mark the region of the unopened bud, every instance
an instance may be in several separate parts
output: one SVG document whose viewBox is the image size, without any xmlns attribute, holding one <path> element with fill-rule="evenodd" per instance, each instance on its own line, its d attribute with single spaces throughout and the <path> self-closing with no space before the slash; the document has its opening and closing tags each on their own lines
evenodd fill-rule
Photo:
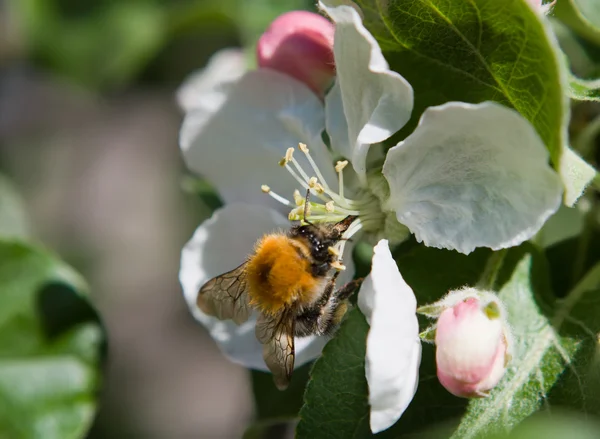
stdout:
<svg viewBox="0 0 600 439">
<path fill-rule="evenodd" d="M 258 66 L 278 71 L 294 78 L 305 84 L 321 97 L 330 84 L 335 74 L 333 51 L 334 25 L 323 17 L 317 14 L 305 11 L 291 11 L 278 17 L 262 35 L 257 44 Z"/>
<path fill-rule="evenodd" d="M 454 395 L 462 397 L 478 397 L 487 396 L 487 392 L 496 386 L 505 373 L 507 363 L 510 359 L 509 347 L 510 339 L 509 328 L 505 320 L 505 312 L 497 297 L 491 293 L 469 289 L 449 294 L 439 305 L 448 304 L 439 316 L 435 333 L 437 376 L 442 385 Z M 453 303 L 452 294 L 458 296 L 458 301 Z"/>
</svg>

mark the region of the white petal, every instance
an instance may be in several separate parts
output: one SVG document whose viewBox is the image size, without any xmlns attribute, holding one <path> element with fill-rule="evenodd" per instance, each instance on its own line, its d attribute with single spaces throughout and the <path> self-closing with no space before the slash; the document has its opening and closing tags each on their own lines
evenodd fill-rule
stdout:
<svg viewBox="0 0 600 439">
<path fill-rule="evenodd" d="M 264 234 L 277 230 L 286 230 L 289 226 L 289 221 L 275 211 L 244 204 L 232 204 L 217 210 L 211 218 L 200 225 L 182 251 L 179 277 L 186 301 L 194 317 L 206 327 L 225 355 L 233 361 L 246 367 L 268 371 L 262 357 L 262 348 L 255 335 L 254 328 L 256 321 L 256 315 L 252 316 L 247 322 L 239 326 L 230 321 L 220 321 L 201 312 L 196 305 L 196 299 L 199 288 L 209 279 L 234 268 L 243 262 L 246 256 L 252 251 L 255 241 Z M 302 365 L 318 356 L 327 340 L 325 336 L 296 338 L 296 366 Z"/>
<path fill-rule="evenodd" d="M 192 73 L 184 82 L 177 92 L 177 100 L 179 105 L 183 110 L 188 111 L 198 108 L 202 108 L 214 111 L 221 106 L 234 83 L 247 71 L 246 62 L 246 58 L 242 50 L 233 48 L 228 48 L 215 53 L 210 59 L 206 67 L 200 71 Z"/>
<path fill-rule="evenodd" d="M 332 146 L 339 148 L 337 151 L 351 160 L 354 168 L 362 179 L 365 175 L 365 163 L 369 145 L 383 141 L 402 128 L 409 119 L 413 108 L 413 90 L 409 83 L 398 73 L 391 71 L 375 39 L 365 28 L 357 11 L 349 6 L 330 7 L 321 1 L 320 6 L 335 21 L 334 53 L 338 84 L 348 131 L 346 137 L 350 141 L 344 144 L 344 138 L 336 139 L 338 130 L 332 130 Z M 332 119 L 332 113 L 340 110 L 327 111 L 328 118 Z M 328 125 L 339 127 L 339 123 L 328 121 Z M 329 98 L 327 105 L 334 103 L 335 99 Z M 336 114 L 334 119 L 339 120 L 340 116 Z"/>
<path fill-rule="evenodd" d="M 336 81 L 325 97 L 326 130 L 330 138 L 332 149 L 344 157 L 351 158 L 353 155 L 353 145 L 350 144 L 348 137 L 348 126 L 344 112 L 340 85 L 339 81 Z"/>
<path fill-rule="evenodd" d="M 458 102 L 452 102 L 426 110 L 414 132 L 402 142 L 390 149 L 382 171 L 390 186 L 390 198 L 387 207 L 395 211 L 399 222 L 407 226 L 418 240 L 432 247 L 455 249 L 467 255 L 477 247 L 489 247 L 495 250 L 518 245 L 538 232 L 548 217 L 554 213 L 560 204 L 562 191 L 559 175 L 548 165 L 548 153 L 534 128 L 515 111 L 492 102 L 474 105 Z"/>
<path fill-rule="evenodd" d="M 369 402 L 371 406 L 370 424 L 373 434 L 386 429 L 395 423 L 405 411 L 415 394 L 418 383 L 418 373 L 421 357 L 421 347 L 416 310 L 416 301 L 413 291 L 404 281 L 390 252 L 387 240 L 381 240 L 374 249 L 374 253 L 371 273 L 365 280 L 358 294 L 358 305 L 370 324 L 370 328 L 367 340 L 366 367 L 366 375 L 369 388 Z"/>
<path fill-rule="evenodd" d="M 321 102 L 313 92 L 301 83 L 280 73 L 267 69 L 261 69 L 246 73 L 231 91 L 227 99 L 216 112 L 208 112 L 200 108 L 187 114 L 180 134 L 180 143 L 187 166 L 207 179 L 214 185 L 225 202 L 265 203 L 269 200 L 280 209 L 276 202 L 261 192 L 260 188 L 264 183 L 281 195 L 291 199 L 293 191 L 300 186 L 278 163 L 288 148 L 297 146 L 300 141 L 309 145 L 312 156 L 329 182 L 334 181 L 335 175 L 332 165 L 332 159 L 321 139 L 324 123 L 324 110 Z M 314 175 L 302 154 L 297 150 L 295 156 L 301 162 L 309 175 Z"/>
</svg>

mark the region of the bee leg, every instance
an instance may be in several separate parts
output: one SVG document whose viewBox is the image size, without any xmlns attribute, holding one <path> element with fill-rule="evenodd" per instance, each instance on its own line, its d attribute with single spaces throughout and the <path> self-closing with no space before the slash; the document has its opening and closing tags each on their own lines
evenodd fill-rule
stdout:
<svg viewBox="0 0 600 439">
<path fill-rule="evenodd" d="M 331 317 L 324 328 L 324 334 L 332 334 L 337 328 L 341 322 L 348 308 L 349 304 L 347 299 L 356 291 L 363 281 L 363 278 L 359 278 L 348 282 L 333 293 L 331 301 L 334 302 L 331 312 Z"/>
<path fill-rule="evenodd" d="M 363 282 L 364 278 L 359 278 L 351 281 L 347 283 L 334 292 L 334 296 L 339 300 L 337 301 L 342 301 L 347 299 L 351 296 L 353 292 L 357 290 Z"/>
<path fill-rule="evenodd" d="M 354 280 L 346 284 L 339 289 L 334 291 L 335 285 L 335 281 L 339 272 L 333 277 L 328 284 L 321 299 L 314 305 L 303 312 L 296 317 L 296 335 L 303 336 L 315 334 L 318 335 L 325 335 L 333 333 L 337 328 L 348 308 L 347 298 L 355 291 L 362 281 L 362 279 Z"/>
<path fill-rule="evenodd" d="M 334 296 L 335 283 L 340 272 L 336 272 L 327 284 L 323 293 L 319 300 L 309 308 L 305 308 L 296 318 L 295 335 L 299 336 L 320 335 L 324 335 L 324 321 L 328 320 L 332 313 L 332 309 L 335 303 Z"/>
</svg>

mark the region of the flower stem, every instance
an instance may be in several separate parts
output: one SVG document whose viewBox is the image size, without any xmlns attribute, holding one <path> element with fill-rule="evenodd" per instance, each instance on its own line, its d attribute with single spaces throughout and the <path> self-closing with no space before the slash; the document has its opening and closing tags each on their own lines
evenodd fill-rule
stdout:
<svg viewBox="0 0 600 439">
<path fill-rule="evenodd" d="M 507 249 L 502 249 L 492 253 L 488 259 L 486 265 L 482 274 L 477 284 L 477 288 L 484 290 L 492 290 L 496 282 L 497 276 L 502 266 L 507 253 Z"/>
</svg>

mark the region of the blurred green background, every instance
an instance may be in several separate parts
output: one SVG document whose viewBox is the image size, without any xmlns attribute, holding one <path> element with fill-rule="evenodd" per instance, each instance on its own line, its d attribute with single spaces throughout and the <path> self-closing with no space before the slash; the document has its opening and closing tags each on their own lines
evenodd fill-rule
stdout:
<svg viewBox="0 0 600 439">
<path fill-rule="evenodd" d="M 186 76 L 204 66 L 212 53 L 224 47 L 246 47 L 250 64 L 256 39 L 274 17 L 287 10 L 314 8 L 314 1 L 295 0 L 0 0 L 0 173 L 10 178 L 25 200 L 33 236 L 81 272 L 91 284 L 92 297 L 108 328 L 109 352 L 99 414 L 89 438 L 240 438 L 254 411 L 249 372 L 224 360 L 203 328 L 190 317 L 178 285 L 179 251 L 198 225 L 215 207 L 194 193 L 183 191 L 186 172 L 179 154 L 177 138 L 182 116 L 175 102 L 175 90 Z"/>
</svg>

